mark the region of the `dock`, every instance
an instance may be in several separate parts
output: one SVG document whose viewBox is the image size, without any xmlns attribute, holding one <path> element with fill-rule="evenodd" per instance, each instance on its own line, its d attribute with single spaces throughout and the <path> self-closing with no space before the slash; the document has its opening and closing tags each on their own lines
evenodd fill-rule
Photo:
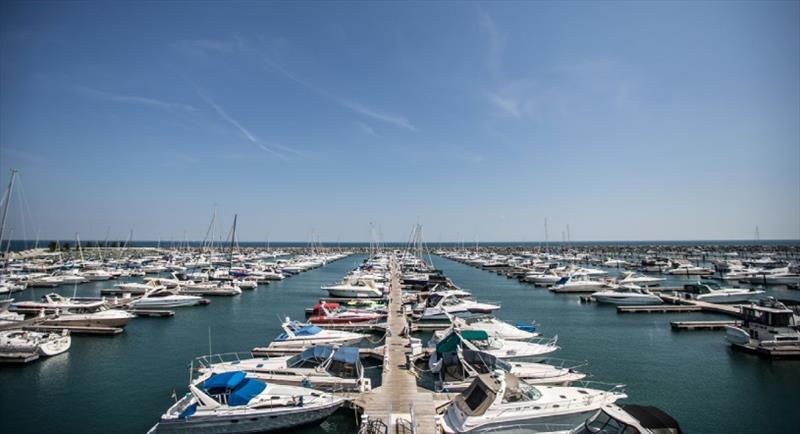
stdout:
<svg viewBox="0 0 800 434">
<path fill-rule="evenodd" d="M 116 327 L 97 327 L 75 326 L 54 325 L 50 326 L 44 325 L 36 325 L 32 326 L 28 326 L 23 329 L 28 330 L 42 332 L 60 332 L 63 330 L 69 330 L 70 334 L 108 335 L 116 335 L 124 332 L 124 328 Z"/>
<path fill-rule="evenodd" d="M 741 325 L 741 321 L 720 320 L 722 321 L 672 321 L 671 324 L 672 329 L 679 330 L 715 330 L 724 328 L 726 326 L 737 326 Z"/>
<path fill-rule="evenodd" d="M 694 312 L 700 312 L 703 310 L 700 306 L 686 305 L 647 305 L 643 306 L 617 306 L 617 313 L 671 313 Z"/>
<path fill-rule="evenodd" d="M 397 434 L 408 432 L 423 434 L 433 434 L 437 432 L 435 417 L 437 409 L 433 393 L 417 387 L 417 379 L 413 369 L 411 348 L 409 335 L 410 329 L 402 307 L 402 294 L 396 258 L 392 257 L 390 267 L 391 281 L 390 279 L 387 331 L 384 348 L 384 360 L 381 386 L 369 392 L 362 394 L 352 402 L 362 413 L 362 423 L 383 423 L 387 428 L 387 434 Z"/>
</svg>

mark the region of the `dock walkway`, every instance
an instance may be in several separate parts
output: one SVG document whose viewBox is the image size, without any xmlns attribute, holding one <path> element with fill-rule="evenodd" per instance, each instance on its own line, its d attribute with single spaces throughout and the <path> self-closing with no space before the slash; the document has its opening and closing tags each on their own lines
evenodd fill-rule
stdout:
<svg viewBox="0 0 800 434">
<path fill-rule="evenodd" d="M 420 434 L 433 434 L 438 432 L 435 421 L 436 407 L 433 393 L 417 387 L 415 373 L 407 366 L 411 355 L 410 340 L 408 336 L 409 326 L 402 309 L 402 296 L 397 261 L 393 256 L 390 266 L 391 279 L 390 283 L 386 341 L 384 347 L 384 357 L 382 385 L 372 391 L 363 394 L 353 402 L 361 408 L 364 416 L 371 420 L 380 419 L 389 427 L 389 434 L 402 432 L 402 420 L 409 421 L 414 420 L 416 427 L 411 431 Z"/>
</svg>

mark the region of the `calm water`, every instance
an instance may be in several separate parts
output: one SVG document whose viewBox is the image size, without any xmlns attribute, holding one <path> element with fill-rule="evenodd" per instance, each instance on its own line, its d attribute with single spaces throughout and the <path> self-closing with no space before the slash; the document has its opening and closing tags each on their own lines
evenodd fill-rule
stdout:
<svg viewBox="0 0 800 434">
<path fill-rule="evenodd" d="M 687 433 L 752 432 L 796 432 L 796 423 L 789 421 L 800 405 L 800 361 L 770 361 L 729 350 L 721 332 L 671 332 L 670 319 L 710 319 L 714 315 L 696 314 L 640 314 L 618 315 L 613 308 L 580 304 L 577 296 L 559 295 L 442 258 L 433 258 L 438 266 L 459 285 L 474 292 L 480 300 L 501 302 L 500 318 L 507 320 L 536 320 L 545 335 L 558 334 L 562 349 L 555 357 L 588 361 L 593 380 L 628 385 L 629 402 L 653 404 L 663 408 L 679 420 Z M 132 320 L 124 334 L 114 337 L 75 336 L 69 353 L 21 367 L 0 365 L 0 402 L 3 408 L 2 432 L 74 432 L 141 433 L 150 428 L 169 405 L 173 388 L 180 395 L 186 391 L 189 360 L 208 351 L 208 331 L 211 327 L 212 352 L 246 351 L 255 346 L 265 344 L 279 333 L 279 316 L 302 317 L 303 310 L 323 294 L 319 287 L 341 277 L 364 256 L 353 256 L 235 297 L 214 298 L 209 306 L 179 310 L 177 316 L 167 319 L 144 318 Z M 308 434 L 354 432 L 356 428 L 354 414 L 342 410 L 319 427 L 303 431 Z M 78 286 L 78 295 L 98 295 L 99 289 L 114 283 L 102 282 Z M 37 298 L 52 290 L 38 289 L 19 294 L 16 298 Z M 800 298 L 799 291 L 774 290 L 781 297 Z M 60 292 L 71 295 L 73 288 L 63 288 Z"/>
</svg>

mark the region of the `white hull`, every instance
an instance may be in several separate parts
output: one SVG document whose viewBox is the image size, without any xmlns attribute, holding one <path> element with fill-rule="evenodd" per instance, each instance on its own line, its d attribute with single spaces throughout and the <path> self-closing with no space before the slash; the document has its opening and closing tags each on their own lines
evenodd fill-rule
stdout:
<svg viewBox="0 0 800 434">
<path fill-rule="evenodd" d="M 382 292 L 378 290 L 369 288 L 359 289 L 344 289 L 326 288 L 322 288 L 328 291 L 329 295 L 333 297 L 344 298 L 371 298 L 382 297 Z"/>
</svg>

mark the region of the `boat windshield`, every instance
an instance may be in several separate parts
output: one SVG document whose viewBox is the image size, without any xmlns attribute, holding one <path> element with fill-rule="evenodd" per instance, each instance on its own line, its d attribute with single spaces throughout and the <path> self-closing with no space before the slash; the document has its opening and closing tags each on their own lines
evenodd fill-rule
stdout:
<svg viewBox="0 0 800 434">
<path fill-rule="evenodd" d="M 612 417 L 602 410 L 595 417 L 588 420 L 585 423 L 582 427 L 572 434 L 638 434 L 641 432 L 634 427 L 623 423 Z"/>
<path fill-rule="evenodd" d="M 533 386 L 519 382 L 516 387 L 508 387 L 505 392 L 504 397 L 504 402 L 533 401 L 539 400 L 542 396 L 538 389 Z"/>
</svg>

